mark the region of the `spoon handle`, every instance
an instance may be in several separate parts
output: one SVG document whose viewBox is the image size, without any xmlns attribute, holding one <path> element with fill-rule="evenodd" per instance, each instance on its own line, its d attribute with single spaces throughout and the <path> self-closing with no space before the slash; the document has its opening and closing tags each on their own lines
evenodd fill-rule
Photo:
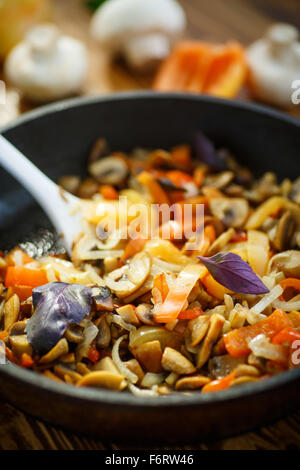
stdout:
<svg viewBox="0 0 300 470">
<path fill-rule="evenodd" d="M 75 227 L 72 227 L 72 219 L 69 214 L 71 204 L 77 201 L 76 197 L 65 191 L 63 199 L 58 186 L 51 180 L 30 161 L 15 147 L 4 137 L 0 134 L 0 164 L 17 180 L 21 183 L 40 205 L 44 210 L 52 222 L 59 234 L 63 234 L 66 246 L 69 252 L 72 242 L 71 237 L 74 237 L 74 231 Z"/>
</svg>

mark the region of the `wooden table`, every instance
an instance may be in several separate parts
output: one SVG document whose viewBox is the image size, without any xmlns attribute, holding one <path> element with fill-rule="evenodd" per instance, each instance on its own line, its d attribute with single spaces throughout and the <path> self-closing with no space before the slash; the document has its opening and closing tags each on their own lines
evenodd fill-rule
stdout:
<svg viewBox="0 0 300 470">
<path fill-rule="evenodd" d="M 300 28 L 300 6 L 297 0 L 181 0 L 188 17 L 188 36 L 214 41 L 225 41 L 232 38 L 237 39 L 246 45 L 260 36 L 273 21 L 284 21 L 289 22 Z M 88 45 L 90 60 L 90 71 L 84 89 L 85 94 L 106 93 L 120 90 L 150 87 L 151 80 L 147 77 L 134 76 L 119 64 L 110 64 L 107 57 L 88 36 L 89 12 L 82 5 L 83 0 L 53 0 L 55 19 L 64 31 L 81 39 Z M 105 443 L 97 439 L 85 438 L 53 427 L 24 414 L 7 403 L 0 402 L 0 449 L 11 450 L 16 449 L 55 450 L 59 449 L 116 450 L 121 449 L 132 450 L 138 448 L 132 442 L 127 445 L 119 445 L 113 442 Z M 161 447 L 161 450 L 178 449 L 188 450 L 223 449 L 244 449 L 248 450 L 267 449 L 300 449 L 300 412 L 276 423 L 246 434 L 216 442 L 204 443 L 194 446 Z M 299 115 L 298 111 L 292 110 L 293 114 Z"/>
</svg>

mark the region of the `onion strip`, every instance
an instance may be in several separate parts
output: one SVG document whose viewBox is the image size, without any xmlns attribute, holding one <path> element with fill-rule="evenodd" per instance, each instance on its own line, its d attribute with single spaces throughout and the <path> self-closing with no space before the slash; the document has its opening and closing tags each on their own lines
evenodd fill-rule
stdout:
<svg viewBox="0 0 300 470">
<path fill-rule="evenodd" d="M 119 354 L 119 347 L 121 342 L 125 339 L 127 339 L 127 335 L 123 335 L 117 339 L 112 349 L 112 357 L 113 361 L 121 374 L 125 376 L 129 381 L 129 382 L 135 384 L 138 380 L 138 376 L 128 369 L 125 364 L 121 361 Z"/>
</svg>

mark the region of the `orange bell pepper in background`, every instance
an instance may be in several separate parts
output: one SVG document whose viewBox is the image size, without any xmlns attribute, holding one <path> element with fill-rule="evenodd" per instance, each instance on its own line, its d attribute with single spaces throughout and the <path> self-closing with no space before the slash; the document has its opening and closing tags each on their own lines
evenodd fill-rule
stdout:
<svg viewBox="0 0 300 470">
<path fill-rule="evenodd" d="M 5 279 L 5 287 L 14 286 L 26 286 L 34 288 L 48 283 L 49 282 L 45 271 L 41 269 L 28 268 L 23 266 L 9 266 L 7 269 Z"/>
<path fill-rule="evenodd" d="M 235 329 L 224 335 L 225 346 L 227 351 L 231 356 L 240 357 L 247 355 L 251 352 L 248 346 L 248 341 L 260 334 L 263 334 L 271 339 L 283 329 L 292 326 L 287 314 L 282 310 L 275 310 L 270 316 L 252 325 L 236 329 Z"/>
<path fill-rule="evenodd" d="M 246 79 L 247 73 L 247 67 L 244 49 L 238 42 L 232 42 L 222 45 L 216 45 L 198 41 L 183 41 L 175 46 L 169 57 L 164 61 L 159 69 L 153 84 L 154 89 L 160 91 L 184 91 L 210 94 L 227 98 L 231 98 L 236 96 Z"/>
</svg>

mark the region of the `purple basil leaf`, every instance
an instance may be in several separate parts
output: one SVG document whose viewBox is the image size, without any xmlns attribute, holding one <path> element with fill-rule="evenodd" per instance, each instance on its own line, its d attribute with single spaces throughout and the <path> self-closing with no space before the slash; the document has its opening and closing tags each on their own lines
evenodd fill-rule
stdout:
<svg viewBox="0 0 300 470">
<path fill-rule="evenodd" d="M 215 169 L 223 170 L 227 168 L 226 161 L 222 154 L 217 152 L 215 148 L 213 143 L 205 136 L 200 132 L 195 135 L 195 146 L 194 144 L 196 158 L 200 160 Z"/>
<path fill-rule="evenodd" d="M 62 337 L 69 324 L 74 323 L 80 323 L 83 318 L 90 313 L 92 301 L 92 292 L 90 288 L 80 284 L 69 284 L 62 282 L 54 282 L 33 289 L 32 299 L 33 297 L 34 315 L 27 321 L 26 329 L 28 340 L 35 351 L 39 354 L 43 354 L 49 351 Z"/>
<path fill-rule="evenodd" d="M 261 294 L 269 292 L 269 289 L 265 286 L 257 275 L 253 271 L 249 264 L 243 260 L 239 255 L 229 252 L 221 252 L 211 257 L 207 257 L 197 256 L 207 268 L 215 280 L 229 289 L 237 293 L 254 294 Z"/>
</svg>

